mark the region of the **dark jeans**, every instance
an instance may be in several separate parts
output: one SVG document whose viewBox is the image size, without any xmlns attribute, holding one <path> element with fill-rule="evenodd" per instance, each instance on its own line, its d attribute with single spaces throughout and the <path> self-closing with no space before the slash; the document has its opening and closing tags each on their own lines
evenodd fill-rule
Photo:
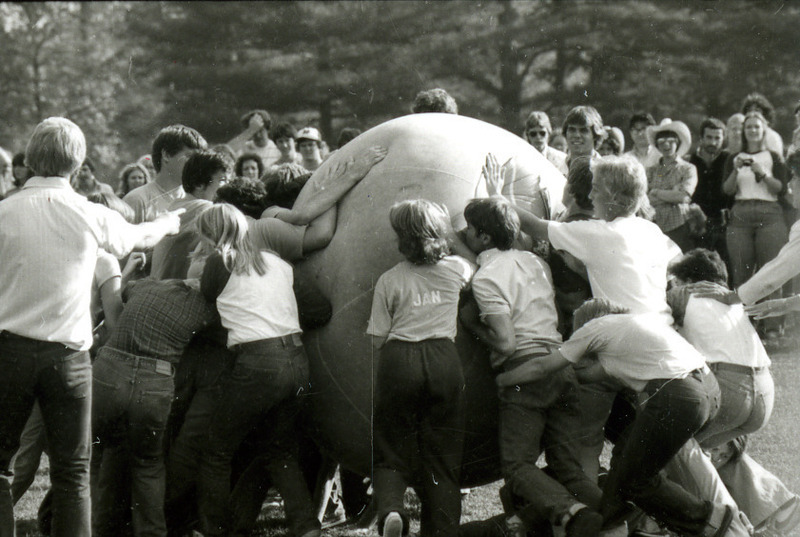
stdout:
<svg viewBox="0 0 800 537">
<path fill-rule="evenodd" d="M 230 499 L 231 463 L 234 453 L 251 430 L 271 413 L 274 420 L 266 425 L 286 433 L 272 445 L 270 473 L 283 499 L 287 518 L 293 534 L 300 535 L 321 526 L 315 517 L 312 501 L 298 462 L 295 434 L 297 405 L 309 390 L 308 361 L 299 336 L 295 335 L 248 343 L 236 346 L 236 362 L 230 376 L 224 384 L 221 396 L 212 415 L 205 448 L 202 453 L 199 474 L 199 509 L 201 529 L 205 536 L 228 535 L 231 521 Z"/>
<path fill-rule="evenodd" d="M 504 477 L 512 493 L 522 498 L 527 505 L 518 514 L 528 526 L 536 526 L 544 520 L 557 525 L 575 503 L 580 502 L 596 510 L 600 502 L 601 491 L 582 469 L 578 458 L 581 421 L 576 380 L 570 367 L 542 380 L 502 389 L 500 393 L 500 447 Z M 541 451 L 545 452 L 548 468 L 555 479 L 536 466 Z"/>
<path fill-rule="evenodd" d="M 677 533 L 693 535 L 701 533 L 711 513 L 712 504 L 698 498 L 664 476 L 662 470 L 683 445 L 697 433 L 709 419 L 713 418 L 720 406 L 720 392 L 716 379 L 710 371 L 697 370 L 684 379 L 654 380 L 649 382 L 645 390 L 646 396 L 634 421 L 625 431 L 613 450 L 610 470 L 604 489 L 601 511 L 608 527 L 614 526 L 632 512 L 627 501 L 633 502 L 646 513 Z"/>
<path fill-rule="evenodd" d="M 727 244 L 731 263 L 733 287 L 738 287 L 746 281 L 760 268 L 775 257 L 788 240 L 788 233 L 782 208 L 778 202 L 754 200 L 737 200 L 731 211 L 731 219 L 727 229 Z M 765 331 L 779 330 L 782 324 L 781 316 L 763 319 L 761 323 Z M 766 297 L 772 299 L 781 298 L 783 292 L 779 290 Z"/>
<path fill-rule="evenodd" d="M 103 446 L 103 460 L 98 481 L 95 527 L 95 535 L 115 535 L 120 522 L 113 516 L 118 488 L 129 486 L 131 490 L 133 530 L 136 536 L 166 536 L 164 512 L 165 480 L 164 449 L 164 436 L 174 391 L 173 369 L 167 362 L 135 356 L 109 347 L 102 347 L 94 364 L 93 385 L 95 402 L 92 414 L 93 430 Z M 130 481 L 119 481 L 118 466 L 130 464 L 131 474 Z"/>
<path fill-rule="evenodd" d="M 19 446 L 20 435 L 31 413 L 35 401 L 39 401 L 50 450 L 50 476 L 53 492 L 53 512 L 52 535 L 56 537 L 87 537 L 91 535 L 90 522 L 91 507 L 89 481 L 89 470 L 91 443 L 90 427 L 92 390 L 91 383 L 92 368 L 88 352 L 72 350 L 58 343 L 39 341 L 3 332 L 0 336 L 0 410 L 0 465 L 2 472 L 0 479 L 0 536 L 10 536 L 15 533 L 11 492 L 13 473 L 10 463 Z"/>
<path fill-rule="evenodd" d="M 453 341 L 438 339 L 414 343 L 390 341 L 381 350 L 377 371 L 374 428 L 375 453 L 374 486 L 380 530 L 386 515 L 394 511 L 400 513 L 404 520 L 406 534 L 408 530 L 408 519 L 403 506 L 404 492 L 409 485 L 413 486 L 421 501 L 421 534 L 430 536 L 453 535 L 458 527 L 461 511 L 461 498 L 459 485 L 464 435 L 464 379 L 460 360 Z"/>
</svg>

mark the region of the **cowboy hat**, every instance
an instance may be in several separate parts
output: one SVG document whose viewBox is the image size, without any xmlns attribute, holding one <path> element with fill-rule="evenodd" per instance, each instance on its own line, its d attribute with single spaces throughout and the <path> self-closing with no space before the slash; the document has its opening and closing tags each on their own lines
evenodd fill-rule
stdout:
<svg viewBox="0 0 800 537">
<path fill-rule="evenodd" d="M 647 136 L 650 144 L 657 148 L 655 143 L 656 137 L 659 133 L 667 131 L 675 133 L 679 140 L 679 145 L 677 149 L 677 155 L 682 157 L 689 152 L 691 145 L 691 136 L 690 131 L 686 124 L 680 121 L 673 121 L 668 118 L 664 118 L 658 126 L 651 126 L 647 128 Z"/>
</svg>

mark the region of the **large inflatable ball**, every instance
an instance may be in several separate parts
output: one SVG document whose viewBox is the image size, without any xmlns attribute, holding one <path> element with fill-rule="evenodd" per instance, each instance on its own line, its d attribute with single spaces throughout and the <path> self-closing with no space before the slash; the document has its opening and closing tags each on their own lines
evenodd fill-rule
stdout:
<svg viewBox="0 0 800 537">
<path fill-rule="evenodd" d="M 374 286 L 381 274 L 402 260 L 388 216 L 390 207 L 400 200 L 424 198 L 446 205 L 458 228 L 466 203 L 474 197 L 487 195 L 480 173 L 488 152 L 495 154 L 501 164 L 512 158 L 503 191 L 517 203 L 541 215 L 560 201 L 565 179 L 538 151 L 514 134 L 476 119 L 446 114 L 416 114 L 392 120 L 367 131 L 332 155 L 314 177 L 324 176 L 325 169 L 377 145 L 387 147 L 388 155 L 339 202 L 337 229 L 328 247 L 300 263 L 296 270 L 314 279 L 332 304 L 333 318 L 325 327 L 305 334 L 304 339 L 310 362 L 313 394 L 310 398 L 310 433 L 325 452 L 353 471 L 369 476 L 373 459 L 371 432 L 375 369 L 378 357 L 365 333 L 370 312 Z M 497 393 L 489 363 L 489 351 L 461 326 L 457 340 L 466 380 L 467 412 L 465 455 L 462 473 L 465 487 L 487 482 L 499 477 L 499 458 L 497 438 Z M 543 199 L 542 188 L 549 194 Z"/>
</svg>

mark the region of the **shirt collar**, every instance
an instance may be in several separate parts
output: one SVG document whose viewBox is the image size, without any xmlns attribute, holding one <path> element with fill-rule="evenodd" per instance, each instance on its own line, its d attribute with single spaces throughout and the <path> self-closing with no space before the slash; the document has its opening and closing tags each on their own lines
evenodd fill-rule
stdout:
<svg viewBox="0 0 800 537">
<path fill-rule="evenodd" d="M 482 266 L 486 264 L 498 256 L 502 253 L 500 249 L 494 248 L 490 248 L 492 249 L 485 250 L 478 255 L 476 259 L 476 263 L 478 266 Z"/>
<path fill-rule="evenodd" d="M 35 176 L 26 181 L 26 182 L 22 189 L 35 188 L 53 188 L 73 190 L 68 179 L 66 177 L 52 176 L 49 177 Z"/>
</svg>

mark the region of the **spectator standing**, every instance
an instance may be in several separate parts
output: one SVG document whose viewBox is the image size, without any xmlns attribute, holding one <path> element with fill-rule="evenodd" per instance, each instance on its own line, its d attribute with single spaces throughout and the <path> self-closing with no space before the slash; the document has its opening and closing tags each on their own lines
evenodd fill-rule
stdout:
<svg viewBox="0 0 800 537">
<path fill-rule="evenodd" d="M 296 141 L 299 153 L 302 157 L 301 165 L 309 171 L 313 172 L 321 165 L 323 160 L 321 152 L 322 144 L 322 139 L 318 129 L 311 127 L 305 127 L 298 132 Z"/>
<path fill-rule="evenodd" d="M 774 107 L 768 99 L 762 94 L 757 92 L 754 92 L 747 95 L 743 101 L 741 113 L 746 115 L 750 112 L 761 112 L 767 123 L 765 138 L 765 143 L 766 149 L 775 153 L 783 160 L 784 152 L 784 146 L 782 138 L 777 132 L 773 130 L 770 126 L 774 121 Z"/>
<path fill-rule="evenodd" d="M 71 182 L 73 187 L 77 193 L 87 197 L 94 194 L 98 194 L 115 195 L 111 186 L 105 183 L 98 181 L 95 176 L 96 167 L 92 159 L 87 156 Z"/>
<path fill-rule="evenodd" d="M 696 150 L 687 160 L 696 167 L 698 179 L 697 186 L 691 200 L 698 205 L 706 216 L 706 230 L 698 239 L 700 247 L 718 252 L 728 267 L 729 263 L 725 235 L 729 213 L 733 199 L 722 191 L 722 185 L 725 179 L 724 172 L 725 164 L 730 154 L 723 148 L 724 142 L 725 125 L 719 120 L 715 118 L 707 118 L 700 124 L 700 139 Z"/>
<path fill-rule="evenodd" d="M 246 153 L 255 153 L 260 157 L 264 166 L 269 167 L 281 158 L 281 153 L 269 136 L 269 131 L 272 124 L 270 114 L 264 110 L 252 110 L 241 116 L 241 123 L 246 129 L 229 141 L 228 145 L 239 155 Z"/>
<path fill-rule="evenodd" d="M 566 177 L 568 174 L 568 168 L 566 162 L 567 154 L 547 145 L 552 134 L 552 128 L 550 120 L 547 114 L 542 111 L 532 111 L 527 118 L 525 126 L 524 138 L 544 156 Z"/>
<path fill-rule="evenodd" d="M 241 177 L 253 181 L 258 181 L 262 176 L 264 172 L 264 166 L 260 157 L 254 153 L 247 153 L 240 156 L 235 163 L 235 172 L 237 177 Z"/>
<path fill-rule="evenodd" d="M 726 177 L 722 190 L 735 199 L 726 236 L 732 271 L 732 283 L 735 288 L 746 282 L 757 270 L 773 259 L 788 240 L 788 233 L 782 208 L 778 201 L 785 192 L 789 178 L 786 167 L 783 163 L 780 156 L 767 148 L 766 137 L 767 121 L 760 112 L 749 112 L 745 117 L 742 139 L 742 151 L 728 159 L 725 170 Z M 768 342 L 773 343 L 779 336 L 781 323 L 776 318 L 764 320 L 763 330 Z M 778 290 L 771 298 L 781 298 Z"/>
<path fill-rule="evenodd" d="M 126 165 L 120 173 L 119 180 L 119 188 L 117 193 L 118 197 L 123 198 L 131 191 L 150 182 L 150 177 L 148 169 L 143 165 L 137 162 Z"/>
<path fill-rule="evenodd" d="M 136 223 L 149 221 L 166 212 L 174 200 L 183 198 L 185 194 L 181 182 L 183 166 L 188 158 L 196 151 L 208 147 L 205 139 L 194 129 L 181 125 L 172 125 L 161 130 L 153 142 L 152 155 L 152 160 L 156 173 L 153 181 L 131 191 L 122 199 L 134 209 Z"/>
<path fill-rule="evenodd" d="M 49 441 L 54 512 L 52 534 L 56 537 L 86 537 L 90 535 L 89 468 L 91 397 L 91 366 L 88 351 L 92 343 L 90 307 L 91 285 L 99 247 L 121 258 L 135 248 L 151 247 L 166 234 L 177 231 L 178 215 L 166 214 L 150 223 L 138 226 L 128 224 L 119 213 L 87 200 L 73 191 L 67 179 L 86 158 L 86 143 L 80 128 L 66 118 L 47 118 L 36 127 L 26 149 L 26 162 L 36 174 L 18 194 L 0 204 L 0 256 L 3 260 L 3 269 L 0 273 L 0 363 L 5 371 L 14 373 L 2 376 L 0 391 L 0 465 L 6 469 L 19 444 L 20 435 L 35 402 L 39 403 Z M 14 535 L 10 474 L 4 471 L 0 479 L 0 534 Z M 38 225 L 29 225 L 33 217 Z"/>
<path fill-rule="evenodd" d="M 659 151 L 653 146 L 647 135 L 648 128 L 656 125 L 655 120 L 651 114 L 644 112 L 639 112 L 632 116 L 629 123 L 629 133 L 634 146 L 625 154 L 635 157 L 643 166 L 646 169 L 657 164 L 660 157 Z"/>
<path fill-rule="evenodd" d="M 659 126 L 648 127 L 647 135 L 661 156 L 656 165 L 646 169 L 648 184 L 648 196 L 651 204 L 655 211 L 655 222 L 684 252 L 694 248 L 694 238 L 688 222 L 689 204 L 697 184 L 697 172 L 695 167 L 681 158 L 691 148 L 691 137 L 689 129 L 683 122 L 664 119 Z"/>
<path fill-rule="evenodd" d="M 272 167 L 284 164 L 302 164 L 302 157 L 297 151 L 296 142 L 297 134 L 297 130 L 291 123 L 283 122 L 278 124 L 271 130 L 270 135 L 272 139 L 281 153 L 280 157 L 272 165 Z"/>
<path fill-rule="evenodd" d="M 602 118 L 597 110 L 590 106 L 578 106 L 569 111 L 565 119 L 562 128 L 562 132 L 567 141 L 568 151 L 567 166 L 575 159 L 583 158 L 592 159 L 600 157 L 596 150 L 602 142 L 605 137 Z"/>
</svg>

